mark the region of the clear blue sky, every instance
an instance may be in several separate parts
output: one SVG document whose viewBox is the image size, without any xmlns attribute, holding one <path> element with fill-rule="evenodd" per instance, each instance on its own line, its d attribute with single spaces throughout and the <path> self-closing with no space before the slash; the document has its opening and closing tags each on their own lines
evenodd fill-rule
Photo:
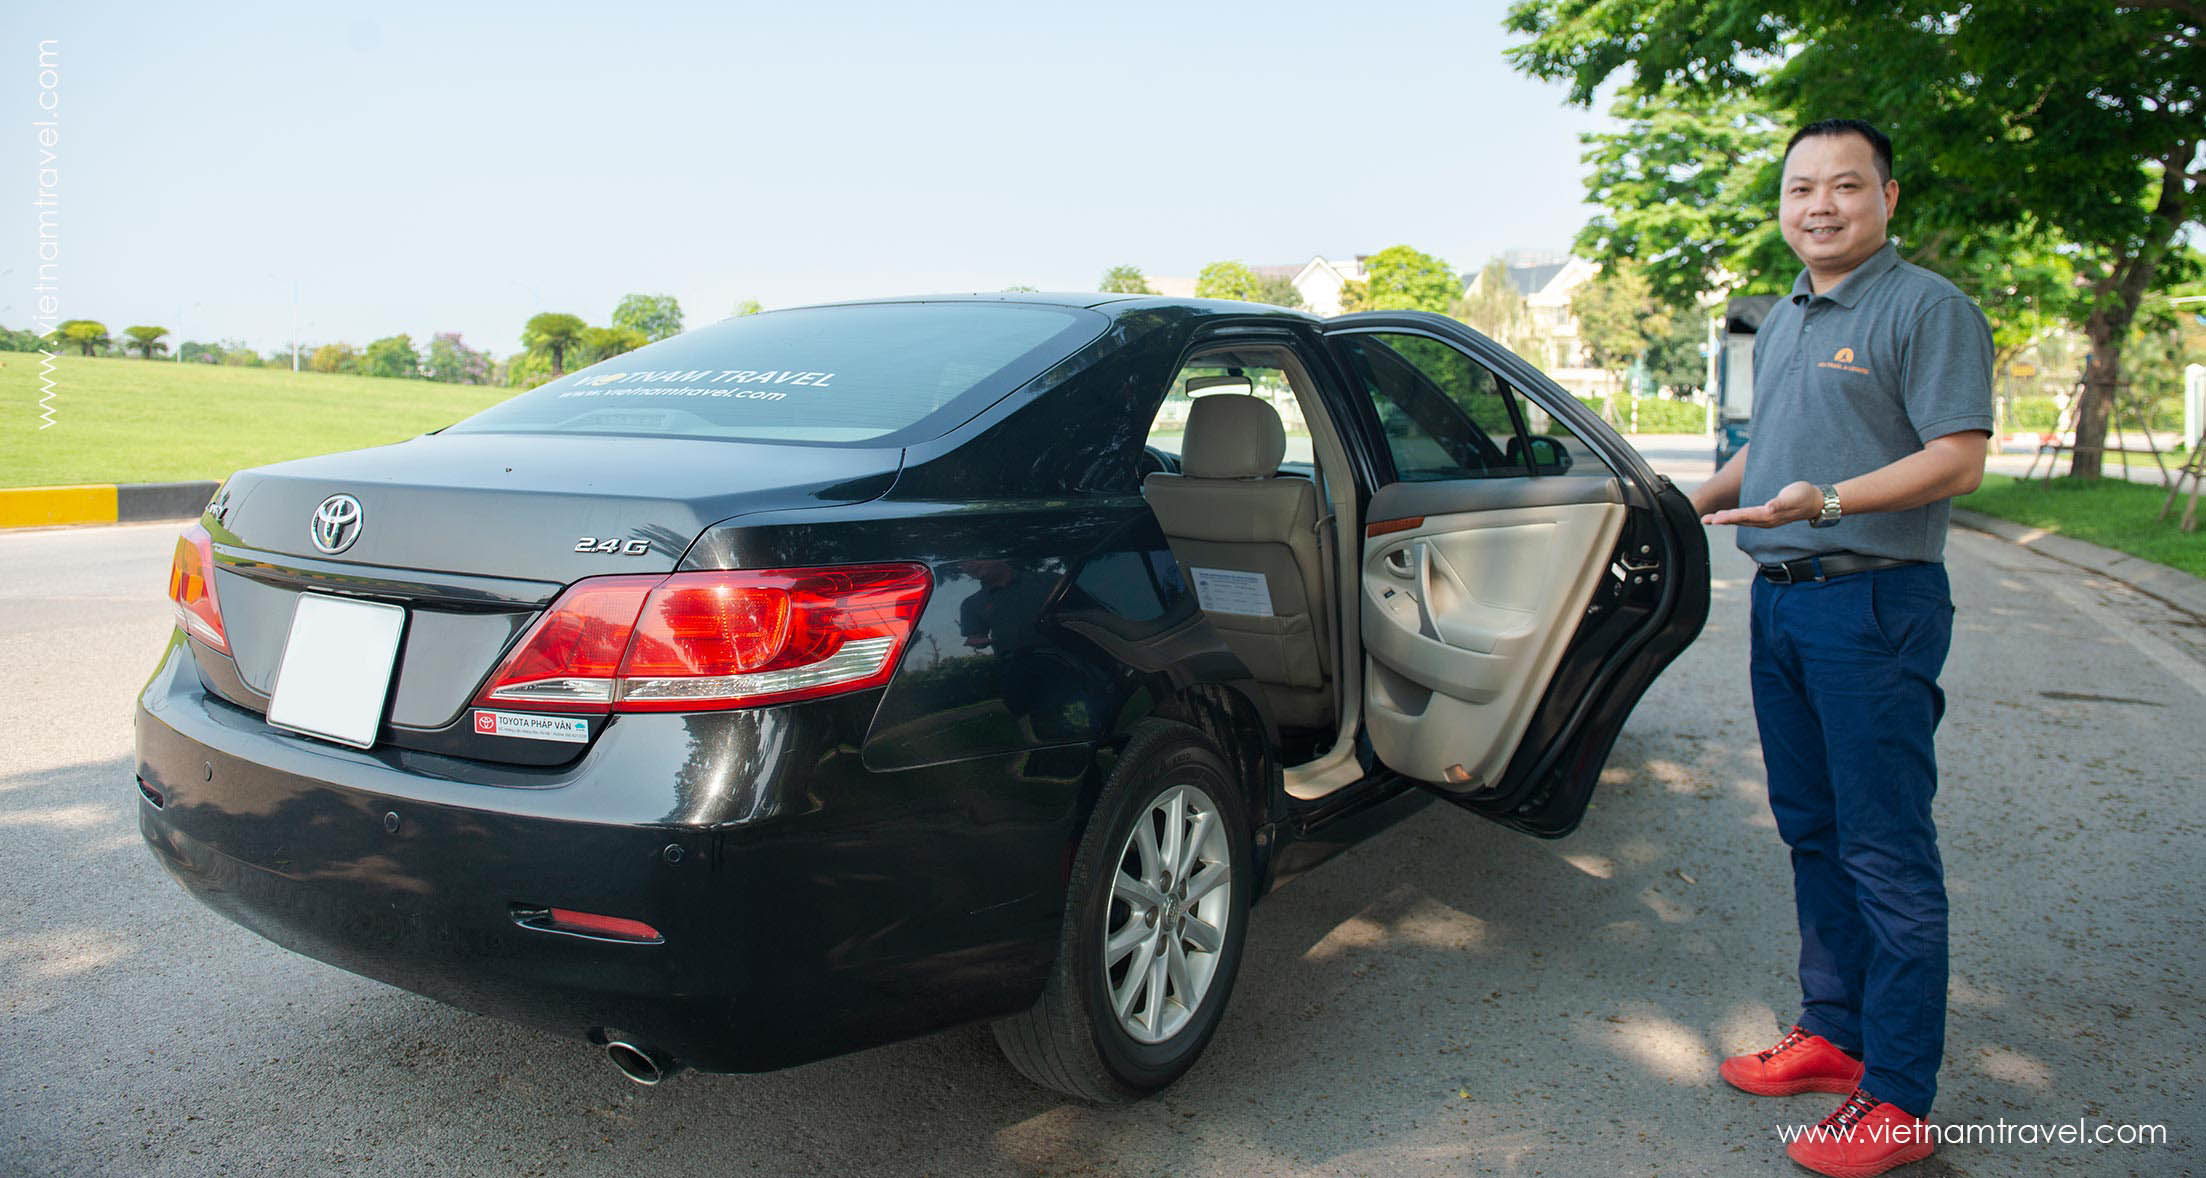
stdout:
<svg viewBox="0 0 2206 1178">
<path fill-rule="evenodd" d="M 1280 264 L 1410 243 L 1467 271 L 1507 248 L 1564 249 L 1586 217 L 1577 134 L 1606 122 L 1507 68 L 1501 3 L 722 4 L 674 12 L 640 4 L 520 4 L 490 14 L 466 4 L 132 6 L 79 1 L 11 5 L 0 21 L 11 226 L 0 232 L 0 325 L 27 327 L 34 311 L 36 44 L 58 40 L 62 316 L 170 326 L 187 338 L 240 337 L 266 350 L 290 338 L 294 281 L 308 342 L 454 330 L 504 355 L 533 311 L 562 309 L 602 323 L 623 291 L 673 292 L 697 327 L 749 296 L 772 306 L 872 295 L 1032 286 L 1086 290 L 1115 262 L 1183 276 L 1218 258 Z"/>
</svg>

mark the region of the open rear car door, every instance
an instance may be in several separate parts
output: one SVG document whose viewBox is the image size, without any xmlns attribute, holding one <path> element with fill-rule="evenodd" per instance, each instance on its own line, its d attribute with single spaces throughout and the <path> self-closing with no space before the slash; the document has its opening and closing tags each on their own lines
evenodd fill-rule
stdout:
<svg viewBox="0 0 2206 1178">
<path fill-rule="evenodd" d="M 1710 602 L 1705 533 L 1685 496 L 1576 399 L 1509 352 L 1451 318 L 1417 312 L 1371 312 L 1328 320 L 1326 334 L 1345 375 L 1379 482 L 1366 508 L 1359 571 L 1365 729 L 1381 763 L 1476 812 L 1526 832 L 1554 838 L 1576 828 L 1624 719 L 1653 679 L 1700 631 Z"/>
</svg>

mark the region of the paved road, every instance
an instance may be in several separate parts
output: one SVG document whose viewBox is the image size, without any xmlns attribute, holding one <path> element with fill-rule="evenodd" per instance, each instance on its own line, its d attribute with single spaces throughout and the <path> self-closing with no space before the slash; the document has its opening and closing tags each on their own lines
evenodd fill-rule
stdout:
<svg viewBox="0 0 2206 1178">
<path fill-rule="evenodd" d="M 129 774 L 129 703 L 170 626 L 159 595 L 173 526 L 0 534 L 0 663 L 12 672 L 0 763 L 0 1173 L 37 1175 L 838 1173 L 843 1174 L 1788 1174 L 1771 1126 L 1821 1116 L 1827 1097 L 1755 1100 L 1716 1083 L 1717 1058 L 1769 1041 L 1792 996 L 1788 870 L 1767 809 L 1744 683 L 1744 564 L 1718 535 L 1715 612 L 1705 636 L 1652 690 L 1616 749 L 1588 823 L 1570 840 L 1540 843 L 1437 805 L 1270 898 L 1257 912 L 1234 1005 L 1203 1064 L 1166 1095 L 1129 1108 L 1085 1108 L 1023 1083 L 977 1027 L 768 1076 L 683 1078 L 653 1091 L 632 1087 L 583 1044 L 474 1017 L 280 951 L 189 902 L 138 844 Z M 1954 902 L 1953 1001 L 1941 1120 L 2163 1122 L 2174 1140 L 2160 1147 L 1953 1146 L 1917 1174 L 2177 1174 L 2199 1167 L 2202 957 L 2206 628 L 2147 599 L 1979 535 L 1956 532 L 1951 547 L 1960 617 L 1951 665 L 1940 814 Z M 1688 482 L 1706 475 L 1705 445 L 1648 441 L 1657 464 Z"/>
</svg>

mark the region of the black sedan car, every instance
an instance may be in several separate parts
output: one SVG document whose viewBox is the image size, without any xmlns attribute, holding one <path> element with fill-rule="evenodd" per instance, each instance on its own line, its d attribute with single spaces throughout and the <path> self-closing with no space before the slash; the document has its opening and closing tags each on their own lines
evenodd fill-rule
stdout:
<svg viewBox="0 0 2206 1178">
<path fill-rule="evenodd" d="M 1031 1079 L 1092 1100 L 1128 1099 L 1168 1084 L 1198 1057 L 1230 994 L 1252 904 L 1274 886 L 1435 796 L 1534 836 L 1572 831 L 1629 709 L 1700 628 L 1709 602 L 1706 545 L 1687 500 L 1597 419 L 1525 362 L 1444 316 L 1384 311 L 1324 319 L 1257 305 L 1135 296 L 1016 296 L 873 301 L 763 313 L 689 333 L 567 375 L 427 437 L 237 473 L 177 544 L 170 585 L 179 624 L 138 704 L 135 753 L 144 839 L 186 889 L 219 912 L 291 950 L 462 1007 L 591 1038 L 630 1076 L 774 1069 L 982 1019 Z"/>
</svg>

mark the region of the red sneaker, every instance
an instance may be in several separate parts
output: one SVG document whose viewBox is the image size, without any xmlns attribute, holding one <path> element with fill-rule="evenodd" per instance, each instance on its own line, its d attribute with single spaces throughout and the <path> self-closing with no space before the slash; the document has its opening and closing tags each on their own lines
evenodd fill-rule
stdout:
<svg viewBox="0 0 2206 1178">
<path fill-rule="evenodd" d="M 1836 1178 L 1870 1178 L 1898 1166 L 1926 1159 L 1935 1151 L 1928 1124 L 1922 1120 L 1857 1088 L 1841 1107 L 1801 1137 L 1786 1145 L 1786 1153 L 1793 1161 L 1813 1171 Z"/>
<path fill-rule="evenodd" d="M 1781 1096 L 1810 1092 L 1842 1094 L 1854 1092 L 1864 1075 L 1864 1064 L 1821 1037 L 1795 1026 L 1776 1044 L 1767 1050 L 1725 1059 L 1718 1070 L 1723 1079 L 1736 1088 L 1756 1095 Z"/>
</svg>

